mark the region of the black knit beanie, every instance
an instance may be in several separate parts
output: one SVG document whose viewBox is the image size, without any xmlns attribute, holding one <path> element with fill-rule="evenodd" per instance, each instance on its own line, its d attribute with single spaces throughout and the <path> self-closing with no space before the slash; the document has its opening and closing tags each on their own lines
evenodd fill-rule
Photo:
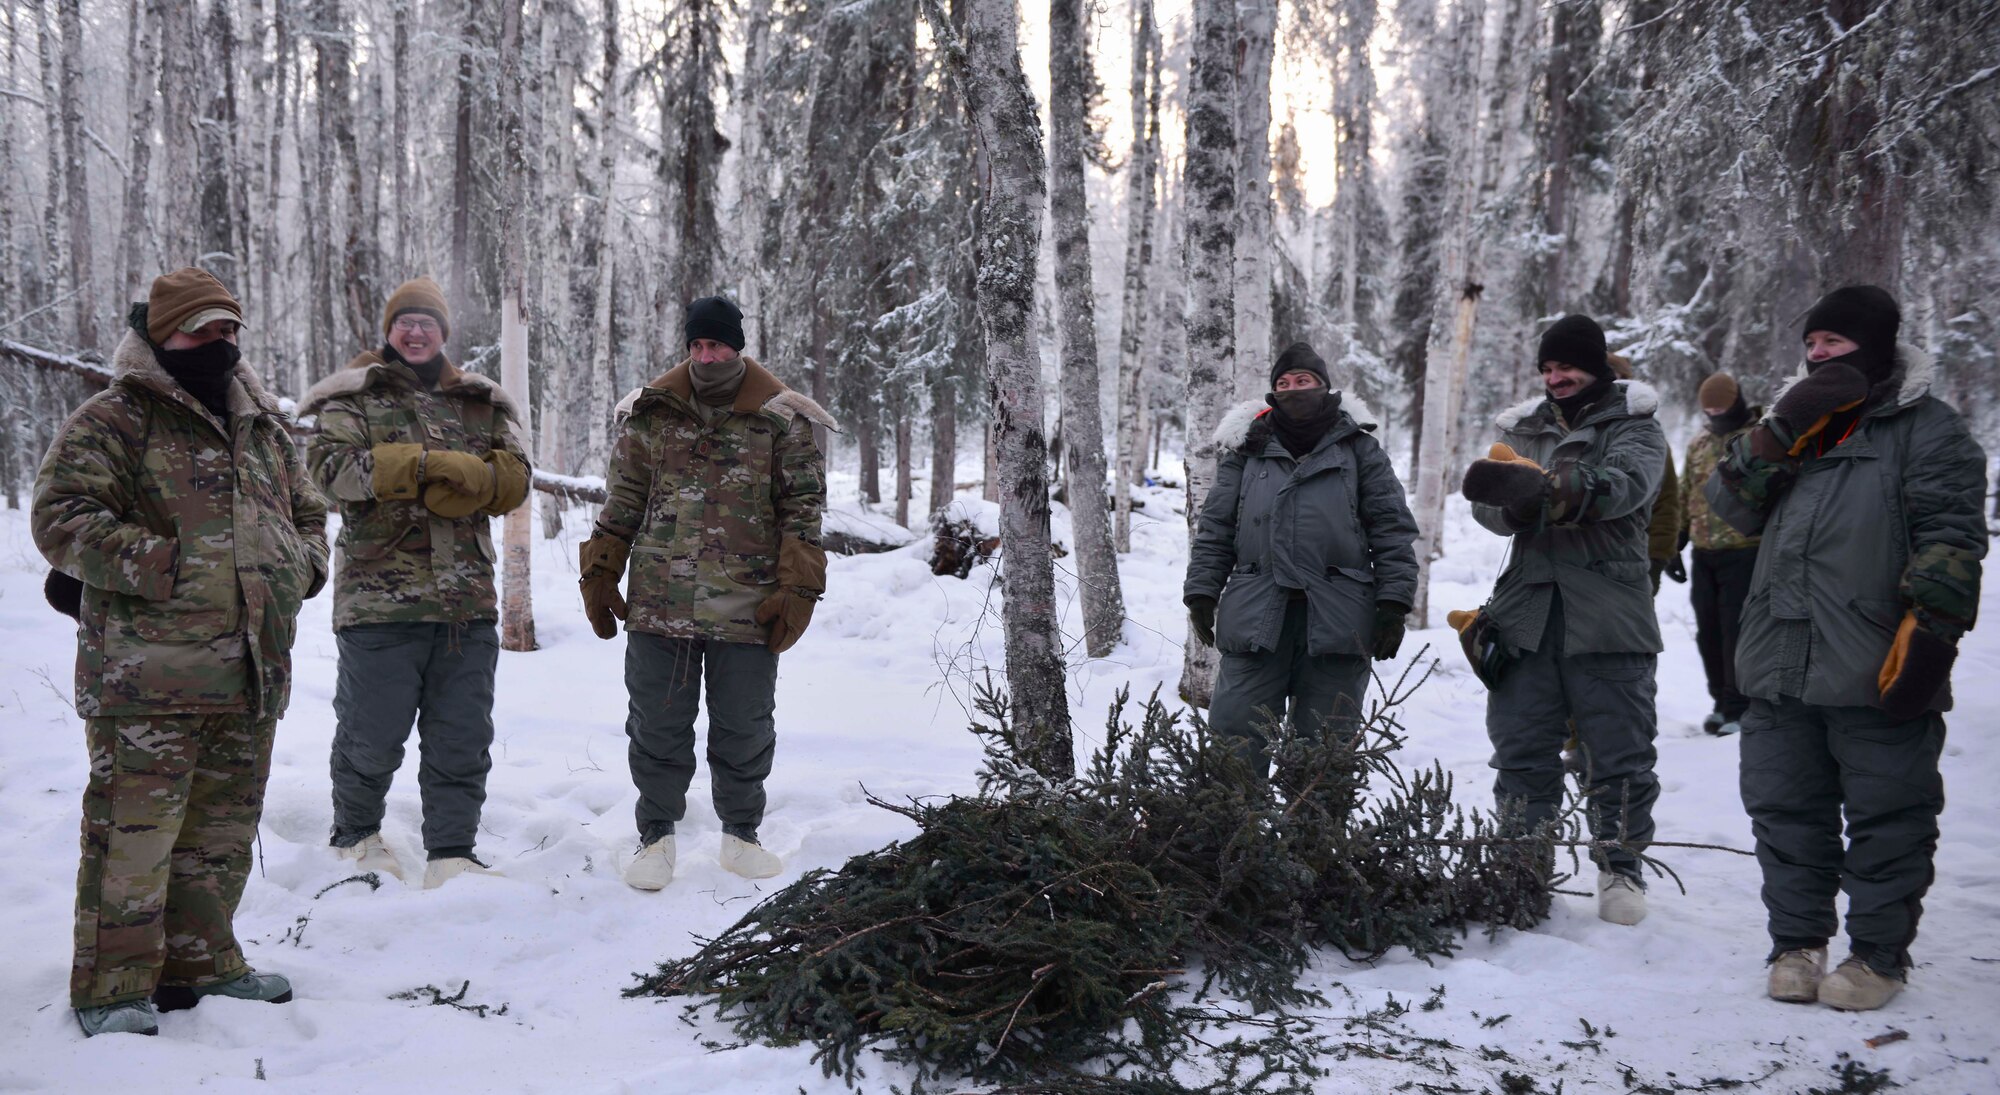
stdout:
<svg viewBox="0 0 2000 1095">
<path fill-rule="evenodd" d="M 686 317 L 684 347 L 699 339 L 706 339 L 722 343 L 740 352 L 747 345 L 742 326 L 742 313 L 736 305 L 723 297 L 713 296 L 696 299 L 689 304 Z"/>
<path fill-rule="evenodd" d="M 1612 378 L 1604 333 L 1596 322 L 1587 316 L 1574 314 L 1561 317 L 1541 335 L 1535 362 L 1538 369 L 1542 362 L 1554 361 L 1583 370 L 1600 379 Z"/>
<path fill-rule="evenodd" d="M 1295 371 L 1307 371 L 1317 376 L 1324 387 L 1332 387 L 1326 364 L 1307 342 L 1299 341 L 1291 344 L 1279 355 L 1269 374 L 1269 384 L 1274 390 L 1278 380 L 1287 373 Z"/>
<path fill-rule="evenodd" d="M 1840 287 L 1824 295 L 1806 315 L 1801 337 L 1814 331 L 1825 331 L 1843 336 L 1856 343 L 1860 350 L 1849 355 L 1872 383 L 1880 383 L 1893 371 L 1894 353 L 1901 320 L 1899 306 L 1886 290 L 1870 285 Z"/>
</svg>

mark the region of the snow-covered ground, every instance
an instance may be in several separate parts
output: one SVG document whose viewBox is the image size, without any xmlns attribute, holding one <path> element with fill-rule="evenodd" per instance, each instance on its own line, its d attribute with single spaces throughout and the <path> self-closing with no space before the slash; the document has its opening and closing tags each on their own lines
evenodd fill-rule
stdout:
<svg viewBox="0 0 2000 1095">
<path fill-rule="evenodd" d="M 353 884 L 325 847 L 335 651 L 325 595 L 306 608 L 292 709 L 280 727 L 258 861 L 235 926 L 254 965 L 291 976 L 298 999 L 282 1007 L 219 999 L 164 1018 L 160 1037 L 82 1039 L 66 1002 L 83 746 L 70 701 L 72 630 L 41 601 L 42 565 L 18 510 L 0 515 L 0 939 L 0 1090 L 264 1090 L 263 1079 L 295 1090 L 836 1092 L 803 1048 L 737 1048 L 726 1025 L 681 1003 L 622 999 L 632 975 L 724 929 L 776 884 L 911 833 L 905 819 L 865 804 L 863 790 L 888 799 L 969 791 L 978 755 L 965 708 L 975 675 L 1001 666 L 999 599 L 986 566 L 966 581 L 930 576 L 923 542 L 883 555 L 835 559 L 812 631 L 783 661 L 778 696 L 780 742 L 763 839 L 787 861 L 787 874 L 760 886 L 720 871 L 705 771 L 697 776 L 680 836 L 680 875 L 664 893 L 639 894 L 618 879 L 635 837 L 623 733 L 622 640 L 596 640 L 575 603 L 575 512 L 561 541 L 538 541 L 535 574 L 540 651 L 501 655 L 494 768 L 479 847 L 502 876 L 463 878 L 438 891 Z M 1502 1070 L 1557 1072 L 1566 1092 L 1630 1090 L 1625 1074 L 1660 1086 L 1767 1077 L 1755 1090 L 1785 1093 L 1838 1085 L 1829 1070 L 1846 1053 L 1920 1093 L 2000 1092 L 2000 818 L 1988 789 L 2000 783 L 2000 626 L 1970 636 L 1956 671 L 1960 701 L 1945 759 L 1951 798 L 1910 988 L 1883 1013 L 1855 1016 L 1763 998 L 1765 936 L 1754 860 L 1712 851 L 1663 852 L 1689 888 L 1655 882 L 1650 919 L 1633 929 L 1598 922 L 1591 901 L 1568 896 L 1536 931 L 1470 939 L 1458 957 L 1427 964 L 1398 953 L 1368 966 L 1325 955 L 1307 975 L 1342 1014 L 1444 992 L 1437 1008 L 1403 1017 L 1410 1030 L 1454 1042 L 1455 1081 L 1383 1059 L 1335 1063 L 1324 1092 L 1380 1092 L 1411 1080 L 1498 1090 Z M 1070 654 L 1079 748 L 1097 744 L 1113 692 L 1129 682 L 1136 697 L 1178 678 L 1184 622 L 1178 592 L 1187 548 L 1178 491 L 1148 490 L 1122 570 L 1128 615 L 1124 643 L 1105 660 Z M 1697 726 L 1707 707 L 1684 587 L 1669 585 L 1659 598 L 1668 647 L 1660 662 L 1660 839 L 1750 847 L 1736 790 L 1736 743 L 1704 737 Z M 1483 695 L 1442 627 L 1409 636 L 1405 661 L 1428 641 L 1443 667 L 1407 711 L 1409 763 L 1443 762 L 1468 803 L 1488 801 Z M 1478 605 L 1499 566 L 1503 544 L 1454 510 L 1434 600 L 1441 609 Z M 421 864 L 414 747 L 390 797 L 386 838 L 409 864 Z M 882 513 L 859 513 L 853 476 L 834 476 L 834 499 L 851 524 L 892 525 Z M 908 1083 L 907 1071 L 875 1062 L 865 1089 Z M 431 1005 L 427 985 L 487 1012 Z M 1871 1050 L 1864 1041 L 1895 1028 L 1909 1037 Z M 1073 597 L 1066 598 L 1065 635 L 1081 630 Z"/>
</svg>

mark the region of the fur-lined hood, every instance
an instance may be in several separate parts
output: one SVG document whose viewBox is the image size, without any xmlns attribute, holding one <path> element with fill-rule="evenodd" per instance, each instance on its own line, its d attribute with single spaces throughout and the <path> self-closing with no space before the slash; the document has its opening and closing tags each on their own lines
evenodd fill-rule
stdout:
<svg viewBox="0 0 2000 1095">
<path fill-rule="evenodd" d="M 301 418 L 315 413 L 331 400 L 364 392 L 383 380 L 389 373 L 390 365 L 375 349 L 357 354 L 347 365 L 313 385 L 298 405 L 296 413 Z M 505 411 L 513 421 L 520 422 L 523 418 L 514 400 L 499 384 L 487 377 L 460 369 L 446 357 L 441 369 L 437 387 L 441 393 L 488 402 Z"/>
<path fill-rule="evenodd" d="M 813 399 L 790 388 L 751 358 L 744 356 L 745 374 L 730 410 L 738 414 L 770 413 L 787 423 L 800 416 L 832 432 L 841 432 L 837 421 Z M 627 418 L 642 411 L 671 393 L 691 403 L 694 399 L 691 374 L 691 359 L 685 359 L 644 387 L 633 389 L 616 406 L 613 422 L 622 425 Z"/>
<path fill-rule="evenodd" d="M 150 389 L 160 396 L 195 407 L 201 406 L 161 365 L 150 344 L 137 331 L 127 330 L 113 353 L 114 382 Z M 228 395 L 228 411 L 233 416 L 264 414 L 282 418 L 284 413 L 276 398 L 269 394 L 251 368 L 240 362 L 234 368 Z"/>
<path fill-rule="evenodd" d="M 1613 387 L 1623 393 L 1625 401 L 1624 417 L 1642 417 L 1654 415 L 1658 410 L 1660 402 L 1657 390 L 1647 383 L 1637 380 L 1614 380 Z M 1552 404 L 1546 396 L 1535 396 L 1506 409 L 1495 416 L 1494 422 L 1502 431 L 1513 432 L 1531 416 Z"/>
<path fill-rule="evenodd" d="M 1895 368 L 1888 379 L 1877 385 L 1871 392 L 1865 404 L 1865 414 L 1892 414 L 1910 406 L 1928 395 L 1935 380 L 1936 370 L 1934 358 L 1922 349 L 1906 343 L 1899 343 L 1895 350 Z M 1809 363 L 1802 362 L 1796 372 L 1781 384 L 1770 403 L 1773 408 L 1792 387 L 1809 374 Z M 1768 409 L 1762 418 L 1767 421 L 1772 413 Z"/>
<path fill-rule="evenodd" d="M 1262 399 L 1242 401 L 1230 409 L 1219 422 L 1211 437 L 1219 449 L 1226 452 L 1241 449 L 1250 438 L 1252 429 L 1259 419 L 1272 408 Z M 1337 434 L 1344 431 L 1347 424 L 1342 422 L 1342 418 L 1349 420 L 1353 429 L 1371 432 L 1377 428 L 1378 421 L 1369 408 L 1357 397 L 1350 393 L 1339 392 L 1341 418 L 1336 418 L 1332 431 Z"/>
</svg>

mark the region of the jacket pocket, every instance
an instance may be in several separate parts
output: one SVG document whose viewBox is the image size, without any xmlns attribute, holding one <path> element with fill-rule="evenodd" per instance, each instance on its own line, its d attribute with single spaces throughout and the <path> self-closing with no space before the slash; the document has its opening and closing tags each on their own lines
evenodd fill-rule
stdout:
<svg viewBox="0 0 2000 1095">
<path fill-rule="evenodd" d="M 1861 598 L 1854 598 L 1849 601 L 1849 607 L 1863 619 L 1893 638 L 1905 611 L 1905 605 L 1899 600 L 1885 600 Z"/>
<path fill-rule="evenodd" d="M 100 682 L 102 705 L 112 708 L 197 706 L 217 706 L 243 700 L 249 679 L 244 636 L 227 609 L 142 609 L 122 618 L 114 614 L 107 622 Z"/>
<path fill-rule="evenodd" d="M 1372 573 L 1363 568 L 1328 566 L 1318 580 L 1308 581 L 1308 623 L 1307 646 L 1309 654 L 1361 655 L 1371 651 L 1373 641 L 1374 609 L 1376 585 Z"/>
<path fill-rule="evenodd" d="M 1217 609 L 1216 626 L 1216 647 L 1220 653 L 1246 653 L 1274 648 L 1276 640 L 1275 611 L 1282 611 L 1283 594 L 1275 586 L 1274 579 L 1254 562 L 1240 565 L 1232 571 L 1221 593 Z"/>
</svg>

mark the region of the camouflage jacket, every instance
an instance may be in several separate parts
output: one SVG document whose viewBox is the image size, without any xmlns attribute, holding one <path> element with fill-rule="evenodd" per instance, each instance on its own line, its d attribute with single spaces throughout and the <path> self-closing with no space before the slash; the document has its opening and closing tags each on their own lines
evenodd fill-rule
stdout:
<svg viewBox="0 0 2000 1095">
<path fill-rule="evenodd" d="M 495 554 L 489 517 L 482 512 L 456 520 L 435 515 L 418 499 L 377 501 L 373 488 L 373 445 L 411 443 L 481 455 L 499 448 L 530 464 L 513 426 L 519 414 L 512 399 L 492 380 L 445 363 L 436 388 L 425 388 L 405 364 L 388 362 L 371 350 L 313 386 L 299 406 L 299 416 L 316 415 L 318 431 L 308 447 L 307 462 L 315 479 L 338 505 L 341 514 L 333 621 L 336 630 L 360 623 L 496 621 Z"/>
<path fill-rule="evenodd" d="M 1502 441 L 1542 467 L 1571 478 L 1562 494 L 1584 499 L 1575 512 L 1560 512 L 1552 501 L 1528 527 L 1515 527 L 1499 507 L 1474 504 L 1474 518 L 1489 530 L 1514 537 L 1510 557 L 1486 606 L 1508 643 L 1521 650 L 1539 650 L 1553 598 L 1558 592 L 1566 603 L 1563 653 L 1658 653 L 1662 644 L 1649 581 L 1649 533 L 1654 505 L 1669 458 L 1663 433 L 1654 417 L 1658 401 L 1655 390 L 1640 381 L 1619 380 L 1609 394 L 1583 412 L 1574 426 L 1566 427 L 1554 404 L 1545 398 L 1531 399 L 1497 416 Z"/>
<path fill-rule="evenodd" d="M 1760 455 L 1757 428 L 1732 440 L 1707 491 L 1716 514 L 1744 532 L 1762 537 L 1742 611 L 1736 663 L 1741 689 L 1753 699 L 1792 696 L 1814 705 L 1867 707 L 1880 703 L 1878 676 L 1905 613 L 1912 611 L 1935 633 L 1954 643 L 1975 622 L 1988 537 L 1984 506 L 1987 478 L 1984 452 L 1953 408 L 1929 393 L 1935 369 L 1929 356 L 1903 345 L 1895 373 L 1872 393 L 1851 433 L 1819 453 L 1769 460 Z M 1795 439 L 1782 420 L 1764 419 L 1781 450 Z M 1952 706 L 1948 686 L 1932 702 L 1937 711 Z"/>
<path fill-rule="evenodd" d="M 753 617 L 757 605 L 775 589 L 777 553 L 787 535 L 818 546 L 825 499 L 824 462 L 813 436 L 814 424 L 837 430 L 834 420 L 814 401 L 789 389 L 754 361 L 746 360 L 746 373 L 736 399 L 727 409 L 696 406 L 686 361 L 624 399 L 616 411 L 622 424 L 607 474 L 608 497 L 595 529 L 630 543 L 627 630 L 673 637 L 763 643 L 768 633 Z"/>
<path fill-rule="evenodd" d="M 1750 430 L 1762 416 L 1762 407 L 1752 407 L 1744 425 L 1724 436 L 1719 436 L 1706 428 L 1701 429 L 1688 445 L 1682 478 L 1682 529 L 1688 534 L 1691 545 L 1697 549 L 1715 551 L 1740 549 L 1757 546 L 1758 537 L 1744 535 L 1715 514 L 1707 499 L 1705 486 L 1715 471 L 1729 443 Z"/>
<path fill-rule="evenodd" d="M 230 392 L 227 429 L 166 373 L 143 338 L 129 331 L 114 353 L 114 383 L 84 403 L 62 426 L 38 473 L 31 521 L 36 545 L 52 565 L 82 582 L 76 677 L 76 708 L 85 717 L 244 711 L 272 719 L 283 714 L 290 697 L 290 654 L 302 601 L 317 593 L 327 576 L 326 505 L 300 464 L 280 409 L 247 366 L 238 366 Z"/>
</svg>

